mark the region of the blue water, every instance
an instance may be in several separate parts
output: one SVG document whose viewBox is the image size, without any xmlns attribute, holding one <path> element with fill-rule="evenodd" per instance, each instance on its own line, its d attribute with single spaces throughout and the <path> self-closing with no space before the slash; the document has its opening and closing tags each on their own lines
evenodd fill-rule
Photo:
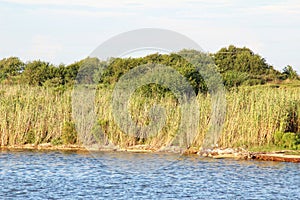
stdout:
<svg viewBox="0 0 300 200">
<path fill-rule="evenodd" d="M 267 162 L 257 161 L 241 161 L 226 159 L 215 160 L 193 156 L 181 156 L 170 154 L 153 154 L 117 152 L 85 153 L 67 152 L 8 151 L 0 151 L 0 199 L 300 199 L 300 164 L 294 163 Z"/>
</svg>

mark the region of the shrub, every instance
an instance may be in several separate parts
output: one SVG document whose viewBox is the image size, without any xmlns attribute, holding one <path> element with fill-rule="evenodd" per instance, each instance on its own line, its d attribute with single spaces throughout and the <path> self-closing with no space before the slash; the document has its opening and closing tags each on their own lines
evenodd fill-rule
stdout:
<svg viewBox="0 0 300 200">
<path fill-rule="evenodd" d="M 65 144 L 75 144 L 77 141 L 77 133 L 75 128 L 75 124 L 72 122 L 65 122 L 65 123 L 63 127 L 62 134 L 61 140 L 62 138 L 62 143 Z"/>
<path fill-rule="evenodd" d="M 291 149 L 295 150 L 300 149 L 300 140 L 299 133 L 288 132 L 284 133 L 280 132 L 276 132 L 274 136 L 274 141 L 275 145 L 279 146 L 284 148 Z"/>
<path fill-rule="evenodd" d="M 35 133 L 33 131 L 29 131 L 26 135 L 25 144 L 34 144 L 36 140 Z"/>
<path fill-rule="evenodd" d="M 63 144 L 62 139 L 60 138 L 54 138 L 51 140 L 51 144 L 54 145 L 59 145 Z"/>
<path fill-rule="evenodd" d="M 281 144 L 282 142 L 282 138 L 284 133 L 279 131 L 276 131 L 274 135 L 274 144 L 279 146 L 283 145 Z"/>
</svg>

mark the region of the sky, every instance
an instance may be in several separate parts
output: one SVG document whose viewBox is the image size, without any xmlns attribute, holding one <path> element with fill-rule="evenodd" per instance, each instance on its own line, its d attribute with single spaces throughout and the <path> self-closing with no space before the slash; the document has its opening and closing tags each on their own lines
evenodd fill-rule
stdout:
<svg viewBox="0 0 300 200">
<path fill-rule="evenodd" d="M 300 0 L 189 0 L 74 0 L 70 1 L 64 0 L 0 0 L 0 58 L 15 56 L 20 58 L 24 61 L 39 59 L 56 64 L 69 64 L 87 57 L 100 44 L 114 36 L 127 31 L 143 28 L 159 28 L 173 30 L 186 36 L 198 43 L 204 51 L 213 53 L 231 44 L 241 47 L 246 46 L 262 56 L 271 65 L 280 70 L 287 65 L 291 65 L 300 73 L 300 33 Z"/>
</svg>

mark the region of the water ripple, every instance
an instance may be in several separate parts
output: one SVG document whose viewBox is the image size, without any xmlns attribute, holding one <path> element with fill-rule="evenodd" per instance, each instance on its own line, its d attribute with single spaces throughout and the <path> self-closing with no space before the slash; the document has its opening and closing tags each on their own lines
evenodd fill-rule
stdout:
<svg viewBox="0 0 300 200">
<path fill-rule="evenodd" d="M 224 160 L 216 160 L 191 156 L 184 156 L 179 159 L 171 154 L 160 155 L 156 154 L 114 153 L 101 153 L 97 156 L 86 154 L 59 152 L 11 151 L 0 151 L 0 199 L 100 199 L 227 199 L 300 199 L 299 188 L 300 178 L 299 173 L 300 165 L 295 163 L 285 163 L 250 161 Z M 148 170 L 147 167 L 160 164 L 166 167 L 155 170 Z M 136 166 L 138 170 L 128 170 L 128 166 Z M 163 162 L 173 163 L 169 165 Z"/>
</svg>

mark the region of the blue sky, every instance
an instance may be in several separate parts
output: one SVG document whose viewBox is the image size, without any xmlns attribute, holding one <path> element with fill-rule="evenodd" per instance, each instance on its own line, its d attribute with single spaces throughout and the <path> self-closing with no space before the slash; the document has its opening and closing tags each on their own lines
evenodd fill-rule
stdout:
<svg viewBox="0 0 300 200">
<path fill-rule="evenodd" d="M 86 57 L 99 45 L 111 37 L 123 32 L 141 28 L 160 28 L 173 30 L 185 35 L 198 43 L 204 51 L 215 52 L 222 47 L 232 44 L 242 47 L 247 46 L 264 57 L 268 63 L 274 65 L 278 70 L 289 64 L 300 72 L 300 26 L 300 0 L 253 0 L 249 1 L 235 0 L 147 0 L 103 0 L 99 1 L 89 0 L 75 0 L 71 1 L 63 0 L 0 0 L 0 58 L 12 56 L 16 56 L 25 61 L 40 59 L 57 64 L 62 63 L 68 64 Z"/>
</svg>

